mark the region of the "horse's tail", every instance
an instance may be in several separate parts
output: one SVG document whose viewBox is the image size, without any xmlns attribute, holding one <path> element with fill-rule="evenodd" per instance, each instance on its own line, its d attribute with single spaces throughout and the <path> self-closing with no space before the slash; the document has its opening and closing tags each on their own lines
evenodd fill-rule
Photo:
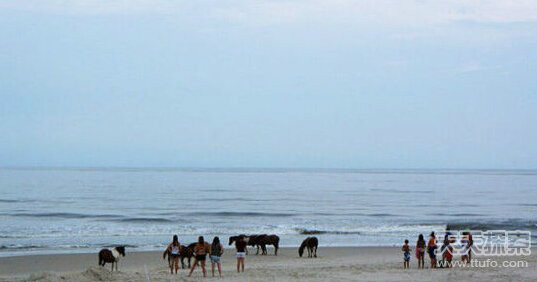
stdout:
<svg viewBox="0 0 537 282">
<path fill-rule="evenodd" d="M 168 249 L 166 249 L 163 253 L 163 256 L 162 256 L 164 260 L 168 254 Z"/>
<path fill-rule="evenodd" d="M 101 266 L 103 261 L 102 255 L 103 254 L 99 253 L 98 258 L 98 265 Z"/>
</svg>

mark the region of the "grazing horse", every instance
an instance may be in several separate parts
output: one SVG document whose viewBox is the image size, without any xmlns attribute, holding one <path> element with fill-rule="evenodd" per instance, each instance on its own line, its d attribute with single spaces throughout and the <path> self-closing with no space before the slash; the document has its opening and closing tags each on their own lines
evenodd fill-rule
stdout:
<svg viewBox="0 0 537 282">
<path fill-rule="evenodd" d="M 118 271 L 118 263 L 120 259 L 120 256 L 125 256 L 125 247 L 123 246 L 119 246 L 117 247 L 116 247 L 111 250 L 107 249 L 103 249 L 99 252 L 98 257 L 98 265 L 101 266 L 105 266 L 106 263 L 111 263 L 112 267 L 112 272 L 114 269 L 114 265 L 115 263 L 116 271 Z"/>
<path fill-rule="evenodd" d="M 299 256 L 302 257 L 304 250 L 307 246 L 308 253 L 308 257 L 310 258 L 313 257 L 317 257 L 316 253 L 318 245 L 318 239 L 315 237 L 307 237 L 302 243 L 298 251 L 299 252 Z"/>
<path fill-rule="evenodd" d="M 192 243 L 187 246 L 183 245 L 180 246 L 179 256 L 180 258 L 181 264 L 181 268 L 185 270 L 185 266 L 184 259 L 187 258 L 188 260 L 188 268 L 192 267 L 191 266 L 191 259 L 193 256 L 193 250 L 196 244 L 197 243 Z M 163 259 L 168 258 L 168 264 L 171 268 L 173 263 L 171 254 L 169 249 L 166 249 L 163 253 Z"/>
<path fill-rule="evenodd" d="M 267 252 L 266 245 L 273 245 L 275 249 L 275 254 L 277 257 L 277 254 L 279 246 L 279 242 L 280 238 L 276 235 L 260 235 L 262 236 L 256 238 L 257 242 L 257 244 L 261 246 L 262 251 L 262 255 L 267 255 Z"/>
</svg>

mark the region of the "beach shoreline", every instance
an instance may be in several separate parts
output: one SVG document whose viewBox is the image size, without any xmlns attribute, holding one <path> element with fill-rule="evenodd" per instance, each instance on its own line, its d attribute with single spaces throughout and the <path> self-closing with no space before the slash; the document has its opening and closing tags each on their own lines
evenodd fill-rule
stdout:
<svg viewBox="0 0 537 282">
<path fill-rule="evenodd" d="M 235 272 L 234 250 L 227 249 L 222 259 L 224 275 L 223 281 L 331 281 L 429 281 L 433 280 L 442 281 L 449 280 L 472 281 L 533 281 L 537 274 L 537 249 L 532 247 L 532 255 L 523 257 L 512 257 L 490 258 L 496 261 L 514 260 L 527 262 L 528 267 L 508 268 L 474 267 L 470 268 L 436 269 L 418 270 L 415 258 L 411 259 L 411 270 L 402 270 L 402 254 L 399 247 L 319 247 L 318 258 L 299 258 L 297 248 L 281 248 L 278 256 L 273 256 L 273 249 L 269 249 L 269 256 L 248 255 L 246 259 L 246 272 L 240 275 Z M 186 278 L 187 271 L 182 269 L 178 275 L 170 275 L 166 260 L 162 260 L 162 252 L 151 251 L 131 252 L 127 251 L 127 256 L 120 261 L 118 273 L 111 273 L 109 264 L 103 268 L 97 266 L 97 254 L 65 254 L 4 257 L 0 258 L 0 281 L 147 281 L 197 281 L 202 280 L 201 270 L 196 269 L 192 278 Z M 426 258 L 426 265 L 430 262 Z"/>
</svg>

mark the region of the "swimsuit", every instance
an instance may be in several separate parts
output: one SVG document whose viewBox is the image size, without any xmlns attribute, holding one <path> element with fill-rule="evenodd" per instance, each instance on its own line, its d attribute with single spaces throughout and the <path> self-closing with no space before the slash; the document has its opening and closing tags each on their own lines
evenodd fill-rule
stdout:
<svg viewBox="0 0 537 282">
<path fill-rule="evenodd" d="M 194 251 L 195 255 L 195 259 L 199 261 L 204 261 L 206 260 L 207 252 L 207 247 L 205 244 L 201 245 L 199 243 L 195 246 Z"/>
<path fill-rule="evenodd" d="M 411 256 L 409 251 L 405 251 L 404 254 L 404 261 L 408 261 L 406 262 L 410 261 Z"/>
<path fill-rule="evenodd" d="M 201 261 L 205 261 L 206 259 L 206 254 L 201 254 L 203 255 L 196 255 L 195 258 L 196 260 Z"/>
<path fill-rule="evenodd" d="M 177 258 L 181 256 L 180 255 L 179 246 L 172 246 L 172 248 L 170 252 L 170 256 L 173 258 Z"/>
</svg>

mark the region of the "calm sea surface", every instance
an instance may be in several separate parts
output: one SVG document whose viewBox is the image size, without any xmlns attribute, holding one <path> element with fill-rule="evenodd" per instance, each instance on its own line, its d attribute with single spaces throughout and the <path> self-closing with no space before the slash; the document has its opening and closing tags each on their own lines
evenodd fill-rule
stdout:
<svg viewBox="0 0 537 282">
<path fill-rule="evenodd" d="M 66 169 L 0 169 L 0 256 L 37 253 L 92 252 L 99 248 L 116 244 L 126 244 L 133 250 L 149 250 L 160 249 L 177 233 L 183 243 L 193 242 L 199 234 L 211 238 L 216 235 L 226 242 L 229 235 L 266 233 L 280 235 L 282 246 L 296 246 L 309 234 L 316 234 L 322 246 L 369 246 L 401 244 L 406 237 L 413 242 L 419 233 L 428 234 L 431 230 L 443 231 L 449 223 L 454 228 L 531 230 L 535 236 L 537 232 L 537 171 L 453 170 L 336 171 L 330 170 L 222 170 Z"/>
</svg>

